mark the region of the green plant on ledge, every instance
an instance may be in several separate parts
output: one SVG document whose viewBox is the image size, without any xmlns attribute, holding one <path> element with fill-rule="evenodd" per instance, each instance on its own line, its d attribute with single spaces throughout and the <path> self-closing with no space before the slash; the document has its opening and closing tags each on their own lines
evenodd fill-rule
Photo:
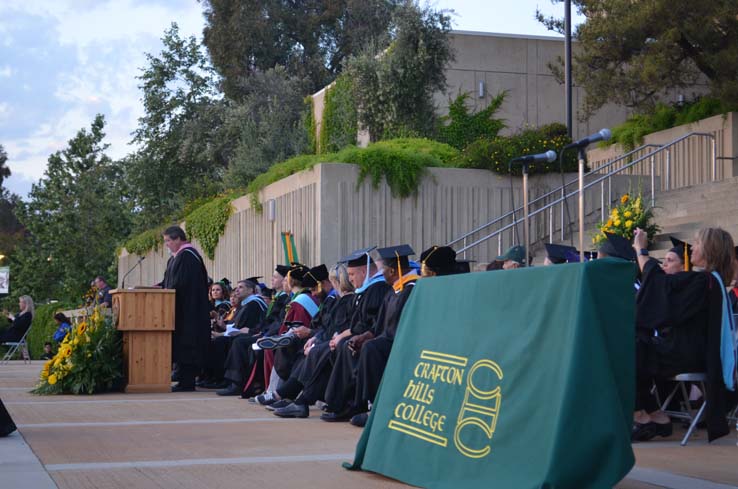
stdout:
<svg viewBox="0 0 738 489">
<path fill-rule="evenodd" d="M 143 256 L 152 250 L 156 251 L 163 242 L 162 232 L 166 229 L 167 225 L 162 225 L 155 228 L 144 231 L 128 239 L 123 246 L 127 250 L 129 254 Z"/>
<path fill-rule="evenodd" d="M 310 169 L 319 163 L 346 163 L 358 165 L 360 170 L 357 186 L 361 184 L 367 176 L 371 177 L 372 183 L 375 188 L 385 179 L 395 197 L 408 197 L 416 192 L 420 182 L 428 167 L 451 167 L 459 152 L 449 145 L 422 138 L 401 138 L 375 143 L 366 148 L 348 147 L 338 152 L 320 155 L 301 155 L 274 165 L 268 170 L 253 180 L 246 189 L 253 209 L 261 211 L 258 193 L 268 185 L 303 170 Z"/>
<path fill-rule="evenodd" d="M 233 206 L 231 205 L 232 195 L 226 195 L 214 199 L 192 211 L 186 218 L 186 228 L 190 239 L 196 239 L 200 244 L 204 252 L 208 258 L 214 259 L 215 255 L 215 251 L 221 235 L 223 234 L 228 221 L 233 212 Z"/>
</svg>

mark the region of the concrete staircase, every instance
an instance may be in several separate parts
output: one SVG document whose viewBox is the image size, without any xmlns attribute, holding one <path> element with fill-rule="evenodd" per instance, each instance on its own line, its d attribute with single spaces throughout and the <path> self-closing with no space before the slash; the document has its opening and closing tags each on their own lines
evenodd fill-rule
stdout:
<svg viewBox="0 0 738 489">
<path fill-rule="evenodd" d="M 673 236 L 688 242 L 692 241 L 697 230 L 703 227 L 721 227 L 727 231 L 733 236 L 734 240 L 738 240 L 738 177 L 724 180 L 660 193 L 656 197 L 655 220 L 662 229 L 656 240 L 653 255 L 660 259 L 671 246 L 668 236 Z"/>
</svg>

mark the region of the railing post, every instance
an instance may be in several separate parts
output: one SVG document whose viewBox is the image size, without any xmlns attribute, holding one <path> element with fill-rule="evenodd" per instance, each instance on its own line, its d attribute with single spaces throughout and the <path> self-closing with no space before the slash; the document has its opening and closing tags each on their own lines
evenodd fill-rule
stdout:
<svg viewBox="0 0 738 489">
<path fill-rule="evenodd" d="M 502 233 L 499 233 L 498 236 L 498 256 L 502 255 Z"/>
<path fill-rule="evenodd" d="M 717 175 L 717 155 L 716 140 L 715 136 L 712 136 L 711 138 L 712 160 L 712 181 L 716 181 Z"/>
<path fill-rule="evenodd" d="M 604 221 L 605 219 L 605 215 L 604 194 L 604 190 L 605 192 L 604 185 L 604 180 L 600 182 L 601 192 L 601 220 Z"/>
<path fill-rule="evenodd" d="M 665 190 L 668 190 L 667 191 L 671 189 L 671 153 L 670 149 L 666 149 L 666 175 Z"/>
<path fill-rule="evenodd" d="M 553 206 L 552 204 L 549 208 L 549 243 L 553 243 L 553 235 L 554 231 L 553 224 Z"/>
<path fill-rule="evenodd" d="M 655 157 L 651 155 L 650 159 L 651 183 L 651 207 L 655 207 Z"/>
<path fill-rule="evenodd" d="M 566 202 L 565 201 L 565 187 L 562 187 L 561 195 L 562 199 L 562 201 L 560 205 L 560 224 L 561 238 L 562 242 L 565 238 L 564 223 L 564 207 Z"/>
<path fill-rule="evenodd" d="M 463 258 L 466 259 L 466 253 L 467 239 L 468 238 L 464 237 L 463 242 L 463 250 L 464 248 L 463 254 Z"/>
</svg>

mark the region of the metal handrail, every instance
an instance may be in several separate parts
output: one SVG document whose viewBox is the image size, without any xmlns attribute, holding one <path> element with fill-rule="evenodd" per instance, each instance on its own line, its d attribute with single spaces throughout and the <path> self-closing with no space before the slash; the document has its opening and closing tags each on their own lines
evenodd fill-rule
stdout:
<svg viewBox="0 0 738 489">
<path fill-rule="evenodd" d="M 523 206 L 517 208 L 513 211 L 509 211 L 505 214 L 485 224 L 480 226 L 448 243 L 447 246 L 451 246 L 456 243 L 465 239 L 472 235 L 489 227 L 523 210 Z M 661 147 L 661 145 L 653 144 L 645 144 L 631 151 L 594 169 L 590 170 L 587 175 L 600 171 L 646 148 L 651 147 Z M 561 192 L 567 187 L 578 182 L 577 178 L 531 201 L 529 204 L 532 205 L 553 195 Z"/>
<path fill-rule="evenodd" d="M 706 137 L 712 140 L 712 166 L 711 171 L 712 181 L 716 181 L 717 165 L 716 139 L 714 134 L 699 132 L 691 132 L 663 145 L 650 145 L 653 146 L 659 146 L 654 151 L 650 152 L 617 169 L 604 174 L 588 183 L 583 186 L 583 191 L 608 179 L 614 175 L 622 172 L 647 159 L 652 158 L 658 154 L 687 139 L 694 136 Z M 573 182 L 570 182 L 546 195 L 549 195 L 558 192 L 562 192 L 563 196 L 529 213 L 530 218 L 553 207 L 564 202 L 567 199 L 578 194 L 580 189 L 576 188 L 572 193 L 565 193 L 565 187 Z M 514 221 L 471 243 L 458 250 L 457 254 L 462 253 L 510 229 L 519 224 L 517 217 Z M 655 185 L 654 164 L 651 160 L 651 200 L 653 205 L 655 198 Z M 589 175 L 606 166 L 612 165 L 618 160 L 615 160 L 587 173 Z M 511 210 L 507 215 L 513 215 Z"/>
</svg>

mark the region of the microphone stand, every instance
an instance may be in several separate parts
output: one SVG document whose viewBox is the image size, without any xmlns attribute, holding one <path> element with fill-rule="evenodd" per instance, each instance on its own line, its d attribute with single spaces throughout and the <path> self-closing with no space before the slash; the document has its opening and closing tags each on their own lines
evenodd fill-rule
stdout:
<svg viewBox="0 0 738 489">
<path fill-rule="evenodd" d="M 121 289 L 125 289 L 125 280 L 142 261 L 144 260 L 145 256 L 141 256 L 134 266 L 129 269 L 123 277 L 121 281 Z"/>
<path fill-rule="evenodd" d="M 586 155 L 584 147 L 578 147 L 578 175 L 579 197 L 578 201 L 579 211 L 579 239 L 580 263 L 584 263 L 584 186 L 584 172 L 586 160 Z"/>
<path fill-rule="evenodd" d="M 524 238 L 525 260 L 525 267 L 530 267 L 529 258 L 530 235 L 529 220 L 529 207 L 528 184 L 528 172 L 529 166 L 527 162 L 524 162 L 522 166 L 523 186 L 523 196 L 524 218 Z"/>
</svg>

